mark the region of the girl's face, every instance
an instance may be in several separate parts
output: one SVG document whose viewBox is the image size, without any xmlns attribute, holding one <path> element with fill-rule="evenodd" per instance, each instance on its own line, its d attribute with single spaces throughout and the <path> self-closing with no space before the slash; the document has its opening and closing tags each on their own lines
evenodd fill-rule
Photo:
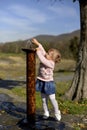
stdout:
<svg viewBox="0 0 87 130">
<path fill-rule="evenodd" d="M 48 51 L 48 54 L 47 52 L 45 56 L 48 60 L 52 60 L 52 58 L 51 58 L 53 54 L 53 51 Z"/>
<path fill-rule="evenodd" d="M 61 60 L 61 56 L 59 52 L 55 49 L 50 49 L 49 51 L 48 49 L 48 53 L 44 56 L 49 60 L 51 60 L 55 62 L 56 63 L 57 63 Z"/>
</svg>

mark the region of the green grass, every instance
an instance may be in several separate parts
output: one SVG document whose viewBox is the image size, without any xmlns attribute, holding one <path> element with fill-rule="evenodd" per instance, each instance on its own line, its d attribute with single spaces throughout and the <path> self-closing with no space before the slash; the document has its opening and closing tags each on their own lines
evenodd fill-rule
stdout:
<svg viewBox="0 0 87 130">
<path fill-rule="evenodd" d="M 41 109 L 42 107 L 42 105 L 41 96 L 39 92 L 36 92 L 36 107 L 37 109 Z"/>
<path fill-rule="evenodd" d="M 65 81 L 61 82 L 56 82 L 56 96 L 59 97 L 63 95 L 67 90 L 70 86 L 71 85 L 71 81 L 63 82 Z"/>
<path fill-rule="evenodd" d="M 14 94 L 20 97 L 25 98 L 26 96 L 26 88 L 24 87 L 16 87 L 11 90 L 13 94 Z"/>
<path fill-rule="evenodd" d="M 63 99 L 61 98 L 70 86 L 71 85 L 71 81 L 66 81 L 68 82 L 60 82 L 56 84 L 57 88 L 56 89 L 56 97 L 58 101 L 60 109 L 61 109 L 62 113 L 67 114 L 65 113 L 74 114 L 87 114 L 86 109 L 87 111 L 87 100 L 82 101 L 78 103 L 79 102 L 65 100 L 61 100 Z"/>
<path fill-rule="evenodd" d="M 64 114 L 68 113 L 69 114 L 78 114 L 76 115 L 81 114 L 85 114 L 87 109 L 87 104 L 86 106 L 87 103 L 85 104 L 75 102 L 71 101 L 63 101 L 65 102 L 59 101 L 59 105 L 61 110 Z"/>
</svg>

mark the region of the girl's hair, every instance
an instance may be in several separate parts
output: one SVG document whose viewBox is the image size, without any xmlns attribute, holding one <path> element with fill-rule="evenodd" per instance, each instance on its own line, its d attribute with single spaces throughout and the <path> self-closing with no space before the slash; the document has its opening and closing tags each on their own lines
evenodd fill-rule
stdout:
<svg viewBox="0 0 87 130">
<path fill-rule="evenodd" d="M 52 57 L 51 55 L 52 60 L 56 63 L 59 63 L 61 60 L 61 56 L 60 52 L 56 49 L 51 48 L 51 49 L 48 50 L 49 53 L 52 52 Z"/>
</svg>

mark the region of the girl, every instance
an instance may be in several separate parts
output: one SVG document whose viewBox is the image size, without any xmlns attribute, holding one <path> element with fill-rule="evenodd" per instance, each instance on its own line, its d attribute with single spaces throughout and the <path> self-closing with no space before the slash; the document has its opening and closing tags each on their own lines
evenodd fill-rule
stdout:
<svg viewBox="0 0 87 130">
<path fill-rule="evenodd" d="M 32 43 L 38 46 L 36 49 L 36 52 L 38 57 L 40 61 L 40 64 L 37 78 L 36 85 L 36 90 L 41 92 L 42 102 L 43 106 L 44 114 L 43 118 L 46 119 L 49 117 L 48 102 L 48 98 L 49 98 L 51 102 L 54 109 L 55 115 L 56 120 L 59 121 L 61 120 L 61 115 L 58 105 L 57 101 L 55 97 L 55 85 L 53 77 L 53 72 L 55 65 L 55 63 L 58 63 L 60 61 L 61 57 L 60 53 L 55 49 L 52 49 L 48 50 L 47 54 L 46 52 L 42 46 L 36 39 L 32 39 Z"/>
</svg>

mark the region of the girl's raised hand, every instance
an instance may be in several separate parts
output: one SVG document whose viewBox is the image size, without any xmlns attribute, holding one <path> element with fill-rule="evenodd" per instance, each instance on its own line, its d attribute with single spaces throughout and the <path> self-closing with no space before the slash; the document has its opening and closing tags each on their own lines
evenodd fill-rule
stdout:
<svg viewBox="0 0 87 130">
<path fill-rule="evenodd" d="M 37 45 L 38 47 L 39 43 L 34 37 L 32 40 L 31 38 L 31 42 L 36 45 Z"/>
</svg>

